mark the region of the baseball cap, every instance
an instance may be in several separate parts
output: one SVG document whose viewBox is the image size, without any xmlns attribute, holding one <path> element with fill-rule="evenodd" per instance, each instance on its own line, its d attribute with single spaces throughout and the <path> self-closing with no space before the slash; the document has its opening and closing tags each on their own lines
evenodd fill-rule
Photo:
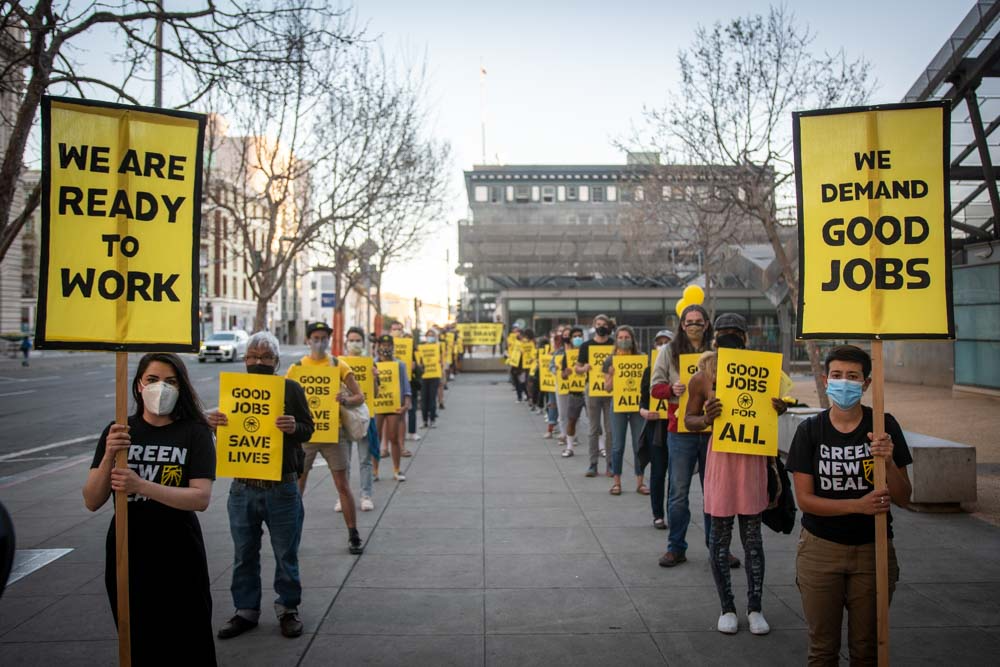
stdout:
<svg viewBox="0 0 1000 667">
<path fill-rule="evenodd" d="M 384 343 L 394 344 L 394 337 L 388 334 L 383 334 L 378 337 L 377 341 L 379 344 Z"/>
<path fill-rule="evenodd" d="M 746 320 L 742 315 L 735 313 L 721 313 L 716 319 L 713 325 L 715 331 L 726 329 L 735 329 L 740 331 L 746 333 L 748 329 Z"/>
<path fill-rule="evenodd" d="M 314 322 L 306 326 L 306 337 L 309 337 L 313 332 L 318 331 L 324 332 L 329 334 L 333 331 L 330 326 L 324 322 Z"/>
<path fill-rule="evenodd" d="M 669 340 L 673 340 L 673 332 L 667 328 L 662 330 L 658 331 L 654 337 L 654 340 L 658 338 L 664 337 Z"/>
</svg>

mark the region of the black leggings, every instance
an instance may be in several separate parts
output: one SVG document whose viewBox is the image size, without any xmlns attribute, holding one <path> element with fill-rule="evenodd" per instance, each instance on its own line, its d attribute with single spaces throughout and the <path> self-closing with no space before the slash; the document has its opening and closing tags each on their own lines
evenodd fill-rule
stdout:
<svg viewBox="0 0 1000 667">
<path fill-rule="evenodd" d="M 745 554 L 745 565 L 748 587 L 748 612 L 761 611 L 761 603 L 765 562 L 761 534 L 762 521 L 760 513 L 755 515 L 739 515 L 739 523 L 740 535 Z M 723 613 L 736 611 L 732 589 L 729 559 L 734 517 L 713 517 L 711 519 L 711 533 L 709 541 L 709 551 L 711 567 L 719 595 Z"/>
<path fill-rule="evenodd" d="M 440 383 L 440 378 L 423 378 L 421 381 L 421 401 L 422 419 L 425 424 L 431 422 L 436 421 L 438 401 L 438 390 Z"/>
</svg>

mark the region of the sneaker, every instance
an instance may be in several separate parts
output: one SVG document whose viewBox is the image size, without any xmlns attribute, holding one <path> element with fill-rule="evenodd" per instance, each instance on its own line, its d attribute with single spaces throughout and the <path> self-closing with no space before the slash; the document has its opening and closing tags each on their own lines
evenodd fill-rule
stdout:
<svg viewBox="0 0 1000 667">
<path fill-rule="evenodd" d="M 566 458 L 574 456 L 574 451 L 570 448 L 565 448 L 561 454 L 562 457 Z"/>
<path fill-rule="evenodd" d="M 543 434 L 542 438 L 545 439 L 553 439 L 553 434 L 551 431 L 547 431 L 547 432 Z"/>
<path fill-rule="evenodd" d="M 436 428 L 436 420 L 432 420 L 429 425 L 429 428 L 434 429 L 432 428 Z"/>
<path fill-rule="evenodd" d="M 393 474 L 393 479 L 398 482 L 402 482 L 406 480 L 406 476 L 402 473 L 401 472 L 397 472 Z"/>
<path fill-rule="evenodd" d="M 237 614 L 227 621 L 217 633 L 218 638 L 223 639 L 233 638 L 247 631 L 257 627 L 258 623 L 247 619 Z"/>
<path fill-rule="evenodd" d="M 738 620 L 736 614 L 733 612 L 727 612 L 720 615 L 717 626 L 718 631 L 725 634 L 736 634 L 738 630 Z"/>
<path fill-rule="evenodd" d="M 729 558 L 729 564 L 731 569 L 736 569 L 740 568 L 741 564 L 740 559 L 730 553 Z"/>
<path fill-rule="evenodd" d="M 409 433 L 411 434 L 407 434 L 406 439 L 412 441 L 417 441 L 421 440 L 421 436 L 419 434 L 415 433 Z"/>
<path fill-rule="evenodd" d="M 282 635 L 289 638 L 294 638 L 300 636 L 303 631 L 303 624 L 299 618 L 297 611 L 290 611 L 283 614 L 279 619 Z"/>
<path fill-rule="evenodd" d="M 597 475 L 597 470 L 596 466 L 590 466 L 585 473 L 586 478 L 587 477 L 596 477 Z"/>
<path fill-rule="evenodd" d="M 379 473 L 379 469 L 377 465 L 373 465 L 373 481 L 378 481 L 380 480 Z"/>
<path fill-rule="evenodd" d="M 686 555 L 682 552 L 675 552 L 669 551 L 659 558 L 659 565 L 662 567 L 673 567 L 686 561 Z"/>
<path fill-rule="evenodd" d="M 601 457 L 605 457 L 607 456 L 606 449 L 600 449 L 599 452 Z"/>
<path fill-rule="evenodd" d="M 334 511 L 339 513 L 342 512 L 342 505 L 340 500 L 338 500 L 335 505 L 334 510 Z"/>
<path fill-rule="evenodd" d="M 348 548 L 350 554 L 355 555 L 359 555 L 363 554 L 364 548 L 362 540 L 359 536 L 353 536 L 349 538 L 349 544 Z"/>
<path fill-rule="evenodd" d="M 760 611 L 753 611 L 748 614 L 749 627 L 751 634 L 758 635 L 765 635 L 769 633 L 770 629 L 769 625 Z"/>
<path fill-rule="evenodd" d="M 361 497 L 360 507 L 361 511 L 370 511 L 374 510 L 374 506 L 373 502 L 370 497 Z"/>
</svg>

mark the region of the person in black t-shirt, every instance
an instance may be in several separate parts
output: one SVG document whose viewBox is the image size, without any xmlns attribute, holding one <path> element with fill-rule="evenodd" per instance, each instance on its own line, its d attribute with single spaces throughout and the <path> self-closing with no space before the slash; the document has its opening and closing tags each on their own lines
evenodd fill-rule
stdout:
<svg viewBox="0 0 1000 667">
<path fill-rule="evenodd" d="M 874 439 L 872 409 L 861 405 L 861 396 L 870 384 L 871 360 L 868 354 L 855 346 L 846 345 L 832 349 L 825 360 L 827 393 L 833 404 L 830 409 L 803 422 L 796 431 L 788 456 L 787 469 L 793 473 L 796 498 L 804 514 L 796 561 L 796 576 L 810 635 L 809 665 L 838 665 L 843 611 L 848 610 L 848 640 L 851 665 L 875 664 L 877 648 L 875 549 L 875 514 L 888 513 L 891 503 L 906 507 L 912 490 L 905 467 L 913 462 L 900 426 L 891 415 L 885 414 L 885 435 Z M 889 530 L 889 585 L 890 599 L 900 572 L 892 544 L 892 514 L 887 519 Z M 873 482 L 875 456 L 885 459 L 887 489 L 876 489 Z"/>
<path fill-rule="evenodd" d="M 128 527 L 131 657 L 135 665 L 172 664 L 216 665 L 211 623 L 212 602 L 204 542 L 195 511 L 204 511 L 209 505 L 215 472 L 215 451 L 212 435 L 182 361 L 172 353 L 148 353 L 141 358 L 131 387 L 136 410 L 125 425 L 111 424 L 102 432 L 83 492 L 86 507 L 94 512 L 104 505 L 114 490 L 128 493 Z M 105 582 L 113 616 L 117 619 L 116 535 L 113 517 L 106 538 Z M 128 468 L 114 468 L 114 457 L 119 450 L 127 453 Z"/>
<path fill-rule="evenodd" d="M 592 477 L 597 475 L 599 456 L 606 456 L 606 449 L 601 441 L 602 435 L 611 433 L 611 423 L 612 405 L 610 396 L 592 396 L 588 375 L 586 398 L 586 407 L 589 423 L 588 443 L 589 447 L 589 466 L 585 476 Z M 603 353 L 599 358 L 590 352 L 593 346 L 614 346 L 611 337 L 614 332 L 612 321 L 607 315 L 600 314 L 593 319 L 594 337 L 578 347 L 580 351 L 574 371 L 579 374 L 589 374 L 592 367 L 599 368 L 605 359 Z M 611 462 L 608 458 L 606 469 L 606 476 L 612 477 Z"/>
</svg>

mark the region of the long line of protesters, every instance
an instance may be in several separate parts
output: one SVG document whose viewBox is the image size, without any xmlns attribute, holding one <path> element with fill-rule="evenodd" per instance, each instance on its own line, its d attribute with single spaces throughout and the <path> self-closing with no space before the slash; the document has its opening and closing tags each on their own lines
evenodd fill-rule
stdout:
<svg viewBox="0 0 1000 667">
<path fill-rule="evenodd" d="M 131 648 L 133 664 L 216 664 L 212 624 L 212 601 L 205 546 L 196 512 L 207 510 L 216 473 L 215 428 L 227 424 L 226 415 L 216 410 L 206 413 L 181 358 L 172 353 L 148 353 L 141 358 L 130 386 L 135 409 L 127 424 L 109 424 L 101 434 L 83 493 L 87 508 L 96 512 L 117 491 L 129 494 L 128 531 Z M 338 498 L 335 510 L 342 513 L 348 532 L 348 553 L 362 554 L 365 546 L 357 527 L 355 499 L 347 477 L 354 449 L 360 461 L 360 510 L 373 511 L 372 484 L 380 478 L 380 461 L 390 458 L 395 483 L 405 482 L 400 460 L 411 455 L 404 443 L 421 439 L 416 427 L 418 410 L 425 428 L 434 428 L 444 403 L 448 379 L 455 376 L 458 354 L 445 355 L 441 329 L 432 326 L 418 342 L 441 345 L 440 378 L 424 378 L 425 365 L 418 351 L 405 361 L 395 353 L 395 341 L 408 336 L 397 322 L 387 332 L 368 342 L 361 328 L 350 327 L 344 340 L 347 354 L 356 357 L 374 353 L 378 361 L 399 364 L 401 406 L 394 414 L 378 414 L 368 429 L 368 438 L 351 438 L 342 422 L 338 443 L 312 443 L 314 420 L 301 385 L 286 377 L 284 409 L 274 422 L 283 435 L 281 478 L 277 481 L 236 478 L 230 486 L 227 509 L 234 553 L 230 588 L 235 612 L 216 634 L 221 640 L 236 637 L 257 626 L 261 612 L 261 541 L 265 525 L 274 555 L 274 607 L 283 636 L 300 637 L 304 628 L 299 611 L 302 594 L 298 555 L 304 520 L 303 492 L 317 454 L 328 464 Z M 348 363 L 330 354 L 332 329 L 320 321 L 306 327 L 307 354 L 290 365 L 337 367 L 342 387 L 336 399 L 345 410 L 359 409 L 367 400 Z M 282 367 L 279 341 L 266 331 L 249 337 L 245 359 L 248 374 L 276 375 Z M 106 539 L 105 584 L 117 624 L 116 534 L 113 518 Z M 115 455 L 124 450 L 129 467 L 115 468 Z M 165 628 L 177 641 L 162 643 Z"/>
<path fill-rule="evenodd" d="M 642 376 L 640 406 L 638 412 L 613 412 L 611 398 L 601 395 L 613 390 L 613 355 L 642 355 L 633 327 L 615 324 L 608 315 L 596 316 L 588 333 L 581 325 L 558 325 L 545 337 L 536 337 L 531 329 L 512 327 L 508 343 L 508 360 L 515 398 L 546 419 L 542 438 L 558 441 L 562 458 L 576 456 L 581 416 L 587 414 L 587 477 L 597 477 L 604 458 L 603 474 L 612 479 L 610 495 L 621 496 L 625 442 L 631 443 L 636 492 L 650 496 L 653 528 L 667 531 L 666 551 L 659 559 L 659 566 L 671 569 L 687 561 L 687 531 L 691 520 L 690 489 L 696 470 L 703 492 L 704 540 L 721 607 L 717 628 L 723 634 L 737 634 L 739 625 L 730 572 L 742 565 L 730 549 L 734 526 L 743 545 L 747 583 L 747 624 L 752 635 L 766 635 L 771 629 L 761 610 L 765 564 L 762 525 L 790 534 L 795 522 L 796 500 L 803 513 L 796 557 L 796 580 L 809 630 L 809 665 L 838 665 L 844 609 L 848 615 L 847 634 L 851 665 L 875 664 L 877 646 L 875 560 L 875 515 L 889 512 L 890 504 L 907 505 L 911 489 L 906 467 L 912 460 L 900 425 L 886 413 L 884 436 L 874 438 L 872 410 L 860 402 L 869 387 L 872 362 L 867 352 L 850 344 L 832 348 L 825 358 L 825 385 L 832 407 L 805 420 L 796 430 L 787 459 L 721 452 L 712 448 L 712 424 L 724 408 L 715 394 L 717 349 L 748 347 L 748 326 L 741 314 L 722 313 L 713 322 L 702 305 L 689 305 L 681 312 L 677 329 L 657 331 L 653 342 L 657 354 Z M 614 346 L 602 364 L 605 391 L 593 396 L 587 378 L 594 362 L 593 346 Z M 698 370 L 687 383 L 681 381 L 680 356 L 699 353 Z M 889 588 L 891 596 L 899 575 L 889 515 Z M 872 474 L 874 457 L 885 459 L 888 488 L 876 490 Z M 556 379 L 556 390 L 543 391 L 542 358 Z M 788 409 L 785 400 L 773 399 L 770 407 L 780 415 Z M 677 410 L 685 393 L 689 394 L 684 415 Z M 547 354 L 521 354 L 525 345 Z M 666 419 L 653 405 L 667 403 Z M 794 481 L 789 484 L 785 464 Z"/>
</svg>

